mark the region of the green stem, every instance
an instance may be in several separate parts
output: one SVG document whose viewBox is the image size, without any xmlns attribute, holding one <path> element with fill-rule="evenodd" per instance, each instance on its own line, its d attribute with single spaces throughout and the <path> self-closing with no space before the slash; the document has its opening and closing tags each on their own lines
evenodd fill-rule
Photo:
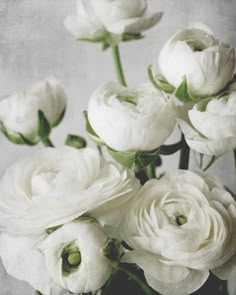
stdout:
<svg viewBox="0 0 236 295">
<path fill-rule="evenodd" d="M 117 76 L 119 83 L 124 86 L 127 86 L 126 80 L 125 79 L 123 70 L 121 62 L 120 54 L 118 45 L 113 45 L 112 47 L 113 57 L 115 65 Z"/>
<path fill-rule="evenodd" d="M 54 145 L 49 138 L 46 138 L 42 139 L 41 137 L 41 142 L 43 143 L 45 147 L 54 147 Z"/>
<path fill-rule="evenodd" d="M 181 150 L 182 146 L 182 141 L 180 141 L 176 143 L 171 145 L 162 145 L 160 149 L 160 154 L 163 155 L 170 155 L 175 153 L 180 150 Z"/>
<path fill-rule="evenodd" d="M 179 169 L 181 169 L 188 170 L 189 164 L 190 149 L 189 148 L 185 140 L 185 138 L 183 134 L 182 133 L 181 138 L 182 145 L 180 155 Z"/>
<path fill-rule="evenodd" d="M 155 165 L 154 163 L 150 163 L 149 165 L 145 167 L 145 171 L 148 178 L 151 179 L 156 177 L 155 172 Z"/>
<path fill-rule="evenodd" d="M 144 293 L 144 294 L 149 295 L 153 295 L 152 291 L 151 290 L 144 282 L 140 280 L 138 276 L 137 276 L 133 273 L 128 270 L 124 267 L 119 265 L 117 268 L 117 270 L 121 271 L 125 273 L 129 276 L 129 278 L 135 281 L 142 289 Z"/>
</svg>

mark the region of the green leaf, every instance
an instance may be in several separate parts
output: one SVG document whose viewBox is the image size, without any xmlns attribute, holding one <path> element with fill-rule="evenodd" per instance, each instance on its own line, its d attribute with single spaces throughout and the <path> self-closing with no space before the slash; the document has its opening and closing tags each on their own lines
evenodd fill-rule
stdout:
<svg viewBox="0 0 236 295">
<path fill-rule="evenodd" d="M 164 77 L 160 75 L 156 77 L 153 70 L 152 65 L 149 65 L 148 68 L 148 74 L 150 81 L 157 90 L 163 91 L 167 93 L 173 93 L 175 89 L 175 87 L 168 83 L 168 82 Z"/>
<path fill-rule="evenodd" d="M 159 149 L 157 149 L 153 151 L 142 152 L 138 151 L 130 152 L 124 152 L 116 151 L 110 148 L 110 147 L 106 147 L 111 156 L 118 162 L 123 166 L 126 168 L 134 171 L 137 172 L 144 169 L 146 166 L 155 161 L 156 161 L 159 156 Z"/>
<path fill-rule="evenodd" d="M 86 123 L 86 131 L 88 135 L 96 144 L 101 145 L 105 145 L 105 144 L 99 137 L 93 129 L 91 125 L 90 124 L 89 119 L 88 121 L 87 111 L 84 111 L 83 113 Z"/>
<path fill-rule="evenodd" d="M 184 76 L 183 79 L 182 83 L 180 84 L 178 88 L 176 88 L 175 92 L 175 96 L 181 101 L 185 103 L 186 102 L 194 101 L 194 99 L 190 94 L 188 90 L 188 88 L 186 76 Z"/>
<path fill-rule="evenodd" d="M 66 145 L 73 147 L 77 149 L 81 149 L 86 147 L 87 146 L 87 142 L 86 141 L 83 137 L 75 135 L 69 134 L 67 137 L 66 141 L 65 142 Z"/>
<path fill-rule="evenodd" d="M 47 139 L 48 138 L 51 131 L 51 127 L 44 114 L 40 109 L 38 112 L 38 136 L 43 140 Z"/>
</svg>

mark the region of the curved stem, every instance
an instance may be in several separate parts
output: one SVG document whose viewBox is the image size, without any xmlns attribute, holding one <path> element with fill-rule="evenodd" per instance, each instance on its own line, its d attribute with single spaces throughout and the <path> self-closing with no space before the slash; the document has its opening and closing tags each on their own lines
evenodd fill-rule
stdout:
<svg viewBox="0 0 236 295">
<path fill-rule="evenodd" d="M 46 147 L 54 147 L 54 145 L 50 139 L 48 138 L 43 138 L 45 139 L 41 139 L 41 141 L 44 145 Z"/>
<path fill-rule="evenodd" d="M 129 278 L 135 281 L 142 289 L 144 293 L 144 294 L 149 295 L 153 295 L 152 291 L 151 290 L 144 282 L 140 280 L 138 276 L 137 276 L 133 273 L 128 270 L 124 267 L 119 265 L 117 268 L 117 270 L 121 271 L 125 273 L 129 276 Z"/>
<path fill-rule="evenodd" d="M 176 143 L 171 145 L 162 145 L 160 149 L 160 154 L 163 155 L 170 155 L 175 153 L 181 149 L 182 147 L 182 143 L 183 145 L 182 141 L 180 141 Z"/>
<path fill-rule="evenodd" d="M 179 169 L 182 169 L 187 170 L 189 166 L 189 162 L 190 150 L 185 140 L 185 138 L 183 134 L 181 136 L 181 141 L 182 145 L 180 155 Z"/>
<path fill-rule="evenodd" d="M 124 86 L 127 86 L 126 80 L 125 79 L 123 70 L 121 62 L 119 49 L 118 45 L 113 45 L 112 47 L 113 57 L 115 65 L 117 76 L 119 83 Z"/>
</svg>

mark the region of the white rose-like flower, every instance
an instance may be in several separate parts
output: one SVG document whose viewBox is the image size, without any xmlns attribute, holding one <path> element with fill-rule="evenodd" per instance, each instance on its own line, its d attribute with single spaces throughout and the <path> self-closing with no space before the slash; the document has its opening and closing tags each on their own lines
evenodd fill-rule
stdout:
<svg viewBox="0 0 236 295">
<path fill-rule="evenodd" d="M 163 14 L 159 12 L 150 14 L 146 14 L 147 8 L 147 0 L 118 0 L 114 1 L 108 0 L 77 0 L 77 16 L 70 16 L 66 18 L 65 23 L 66 28 L 78 39 L 94 39 L 101 38 L 108 32 L 120 35 L 124 33 L 137 34 L 154 26 L 160 19 Z"/>
<path fill-rule="evenodd" d="M 78 150 L 68 147 L 60 148 L 46 148 L 20 160 L 11 166 L 3 177 L 0 184 L 0 230 L 20 234 L 33 234 L 44 231 L 47 228 L 63 224 L 83 214 L 90 215 L 97 218 L 101 223 L 118 224 L 126 210 L 121 209 L 136 192 L 140 185 L 132 172 L 123 169 L 117 164 L 103 161 L 100 157 L 97 151 L 90 149 L 84 149 Z"/>
<path fill-rule="evenodd" d="M 106 247 L 107 237 L 103 231 L 95 223 L 87 222 L 71 222 L 58 229 L 46 238 L 39 247 L 44 255 L 49 273 L 58 284 L 64 288 L 74 293 L 86 293 L 95 291 L 102 287 L 110 276 L 112 269 L 112 263 L 104 254 L 104 248 Z"/>
<path fill-rule="evenodd" d="M 17 92 L 0 100 L 0 124 L 10 139 L 17 143 L 22 143 L 22 135 L 28 140 L 33 143 L 37 143 L 39 141 L 38 132 L 38 110 L 42 111 L 44 115 L 51 127 L 58 125 L 62 117 L 66 107 L 66 103 L 67 99 L 64 90 L 58 81 L 54 79 L 49 79 L 44 81 L 36 83 L 26 90 Z"/>
<path fill-rule="evenodd" d="M 0 255 L 7 273 L 19 280 L 25 281 L 45 295 L 66 295 L 70 292 L 81 293 L 85 293 L 96 290 L 103 286 L 109 277 L 113 269 L 113 265 L 114 261 L 109 261 L 109 254 L 119 255 L 119 244 L 114 242 L 111 254 L 107 248 L 109 239 L 99 226 L 93 222 L 82 220 L 84 221 L 69 222 L 49 235 L 12 236 L 7 233 L 0 234 Z"/>
<path fill-rule="evenodd" d="M 232 151 L 236 146 L 236 91 L 227 96 L 219 98 L 214 98 L 210 100 L 203 101 L 194 105 L 192 109 L 188 110 L 184 106 L 178 108 L 178 118 L 177 120 L 188 144 L 191 149 L 203 154 L 215 156 L 219 156 L 226 152 Z"/>
<path fill-rule="evenodd" d="M 188 84 L 188 89 L 191 94 L 195 96 L 209 96 L 215 94 L 221 90 L 232 78 L 235 66 L 235 56 L 234 49 L 228 45 L 219 42 L 214 36 L 209 28 L 202 24 L 198 24 L 198 25 L 185 29 L 173 35 L 170 39 L 164 46 L 159 56 L 159 64 L 161 73 L 167 80 L 171 84 L 177 88 L 183 80 L 184 75 L 185 76 Z"/>
<path fill-rule="evenodd" d="M 228 268 L 233 262 L 236 268 L 234 256 L 236 249 L 236 203 L 232 196 L 226 191 L 221 183 L 216 179 L 204 174 L 199 175 L 192 172 L 179 170 L 178 172 L 167 174 L 159 180 L 150 180 L 143 186 L 130 204 L 130 210 L 123 224 L 123 233 L 126 241 L 134 250 L 126 254 L 124 258 L 125 262 L 135 263 L 144 270 L 145 276 L 149 285 L 163 295 L 182 295 L 189 294 L 197 290 L 207 280 L 210 270 L 221 278 L 232 275 Z"/>
<path fill-rule="evenodd" d="M 173 101 L 162 94 L 151 86 L 147 85 L 135 89 L 131 89 L 124 87 L 117 83 L 109 82 L 97 89 L 90 99 L 88 107 L 88 118 L 91 125 L 94 130 L 104 143 L 113 149 L 119 151 L 150 151 L 156 149 L 161 146 L 173 130 L 175 126 L 175 111 Z"/>
</svg>

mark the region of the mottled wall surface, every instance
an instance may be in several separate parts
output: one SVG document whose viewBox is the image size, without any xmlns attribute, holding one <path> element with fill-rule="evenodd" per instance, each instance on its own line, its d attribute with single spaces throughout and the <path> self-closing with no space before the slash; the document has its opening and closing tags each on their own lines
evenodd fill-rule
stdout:
<svg viewBox="0 0 236 295">
<path fill-rule="evenodd" d="M 96 87 L 103 82 L 115 78 L 110 51 L 102 52 L 99 45 L 76 42 L 63 26 L 63 20 L 68 14 L 73 14 L 76 0 L 0 0 L 0 97 L 25 87 L 33 82 L 49 76 L 56 76 L 62 81 L 69 97 L 69 104 L 65 119 L 61 125 L 53 131 L 53 139 L 58 145 L 62 145 L 67 133 L 75 133 L 84 134 L 84 124 L 81 112 L 86 109 L 88 98 Z M 171 34 L 180 28 L 191 22 L 203 22 L 210 26 L 219 38 L 231 44 L 236 48 L 236 0 L 151 0 L 149 9 L 162 11 L 165 13 L 162 22 L 146 34 L 145 41 L 132 42 L 121 45 L 121 52 L 128 83 L 134 86 L 141 82 L 147 81 L 146 69 L 148 64 L 157 62 L 157 57 L 161 47 Z M 0 175 L 2 175 L 7 167 L 22 155 L 33 150 L 26 147 L 15 146 L 0 136 Z M 236 187 L 232 154 L 229 153 L 220 159 L 209 171 L 220 177 L 232 190 Z M 2 291 L 2 279 L 0 283 L 0 295 L 25 295 L 34 294 L 31 289 L 12 280 L 4 278 L 4 291 Z M 164 160 L 164 169 L 172 169 L 177 166 L 177 154 Z M 178 135 L 176 131 L 168 142 L 174 142 Z"/>
</svg>

